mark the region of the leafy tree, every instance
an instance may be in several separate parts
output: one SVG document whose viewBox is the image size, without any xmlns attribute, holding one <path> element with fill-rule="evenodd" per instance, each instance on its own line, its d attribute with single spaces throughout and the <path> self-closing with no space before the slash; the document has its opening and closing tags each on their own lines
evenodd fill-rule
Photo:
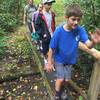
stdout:
<svg viewBox="0 0 100 100">
<path fill-rule="evenodd" d="M 0 22 L 0 27 L 3 31 L 4 29 L 4 32 L 9 33 L 9 32 L 13 32 L 15 27 L 16 27 L 16 20 L 14 16 L 8 13 L 4 14 L 0 14 L 0 19 L 2 19 Z"/>
<path fill-rule="evenodd" d="M 8 0 L 10 1 L 6 0 L 0 0 L 0 56 L 2 53 L 3 55 L 6 47 L 5 42 L 7 40 L 6 35 L 8 33 L 10 33 L 14 31 L 16 27 L 17 23 L 16 14 L 17 16 L 16 9 L 17 5 L 16 4 L 18 3 L 15 3 L 19 1 L 15 0 Z"/>
</svg>

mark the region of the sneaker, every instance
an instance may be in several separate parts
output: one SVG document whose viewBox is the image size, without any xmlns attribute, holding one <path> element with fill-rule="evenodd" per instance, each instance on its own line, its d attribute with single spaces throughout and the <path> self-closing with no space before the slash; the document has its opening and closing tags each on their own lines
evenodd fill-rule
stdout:
<svg viewBox="0 0 100 100">
<path fill-rule="evenodd" d="M 60 91 L 56 91 L 55 94 L 54 100 L 61 100 L 61 95 Z"/>
<path fill-rule="evenodd" d="M 64 90 L 61 95 L 61 100 L 67 100 L 68 98 L 67 92 L 68 91 Z"/>
<path fill-rule="evenodd" d="M 60 100 L 62 99 L 58 96 L 55 96 L 54 100 Z"/>
</svg>

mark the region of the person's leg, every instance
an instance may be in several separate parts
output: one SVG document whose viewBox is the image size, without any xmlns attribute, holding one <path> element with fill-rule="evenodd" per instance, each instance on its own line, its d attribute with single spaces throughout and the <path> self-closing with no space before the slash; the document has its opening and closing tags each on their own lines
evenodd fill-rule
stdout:
<svg viewBox="0 0 100 100">
<path fill-rule="evenodd" d="M 37 42 L 36 46 L 37 44 L 37 50 L 40 51 L 40 42 L 38 38 Z"/>
<path fill-rule="evenodd" d="M 55 73 L 57 80 L 56 78 L 55 87 L 55 92 L 56 90 L 55 96 L 55 100 L 60 100 L 61 98 L 61 90 L 62 84 L 64 80 L 64 78 L 63 67 L 61 63 L 54 62 L 55 69 Z"/>
<path fill-rule="evenodd" d="M 68 96 L 68 85 L 69 81 L 64 81 L 61 88 L 61 100 L 67 100 Z"/>
<path fill-rule="evenodd" d="M 49 48 L 49 42 L 42 41 L 43 54 L 46 55 L 47 55 Z"/>
<path fill-rule="evenodd" d="M 64 79 L 57 79 L 55 83 L 55 99 L 58 100 L 61 98 L 61 90 L 60 92 L 62 84 L 63 80 Z"/>
<path fill-rule="evenodd" d="M 63 87 L 65 88 L 63 88 L 62 89 L 61 99 L 62 99 L 66 100 L 68 97 L 68 84 L 71 78 L 71 73 L 72 69 L 71 66 L 73 65 L 68 65 L 64 66 L 64 80 L 65 78 L 63 86 L 64 85 Z M 67 87 L 65 87 L 65 86 L 66 86 Z"/>
<path fill-rule="evenodd" d="M 49 48 L 49 43 L 47 42 L 42 42 L 42 49 L 43 47 L 42 51 L 44 58 L 44 70 L 46 70 L 47 63 L 48 63 L 47 59 L 47 55 Z"/>
<path fill-rule="evenodd" d="M 31 34 L 33 32 L 32 27 L 32 26 L 31 22 L 26 23 L 28 24 L 28 27 Z"/>
</svg>

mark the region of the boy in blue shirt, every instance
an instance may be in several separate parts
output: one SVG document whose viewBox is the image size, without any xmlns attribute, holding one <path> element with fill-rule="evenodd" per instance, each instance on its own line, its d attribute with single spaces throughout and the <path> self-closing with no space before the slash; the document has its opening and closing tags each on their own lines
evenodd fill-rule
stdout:
<svg viewBox="0 0 100 100">
<path fill-rule="evenodd" d="M 79 24 L 83 14 L 80 8 L 77 4 L 71 4 L 66 8 L 65 13 L 66 22 L 65 24 L 61 26 L 56 29 L 50 43 L 48 55 L 48 64 L 46 68 L 47 72 L 50 72 L 54 70 L 55 69 L 56 79 L 57 77 L 55 84 L 55 88 L 56 92 L 55 96 L 55 100 L 61 100 L 61 94 L 60 92 L 63 81 L 64 81 L 68 82 L 71 78 L 71 68 L 74 63 L 75 65 L 77 60 L 78 54 L 78 47 L 79 41 L 83 42 L 90 50 L 95 44 L 100 43 L 100 30 L 95 30 L 97 31 L 93 32 L 90 33 L 91 41 L 88 38 L 88 36 L 84 28 L 78 25 Z M 52 60 L 52 56 L 53 57 L 55 68 L 51 65 L 53 64 Z"/>
</svg>

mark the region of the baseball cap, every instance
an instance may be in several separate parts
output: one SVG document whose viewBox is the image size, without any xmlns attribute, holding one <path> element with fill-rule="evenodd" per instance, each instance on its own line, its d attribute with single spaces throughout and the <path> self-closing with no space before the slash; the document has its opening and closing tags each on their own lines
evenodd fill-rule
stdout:
<svg viewBox="0 0 100 100">
<path fill-rule="evenodd" d="M 56 1 L 54 0 L 42 0 L 42 1 L 43 4 L 48 3 L 52 3 Z"/>
</svg>

